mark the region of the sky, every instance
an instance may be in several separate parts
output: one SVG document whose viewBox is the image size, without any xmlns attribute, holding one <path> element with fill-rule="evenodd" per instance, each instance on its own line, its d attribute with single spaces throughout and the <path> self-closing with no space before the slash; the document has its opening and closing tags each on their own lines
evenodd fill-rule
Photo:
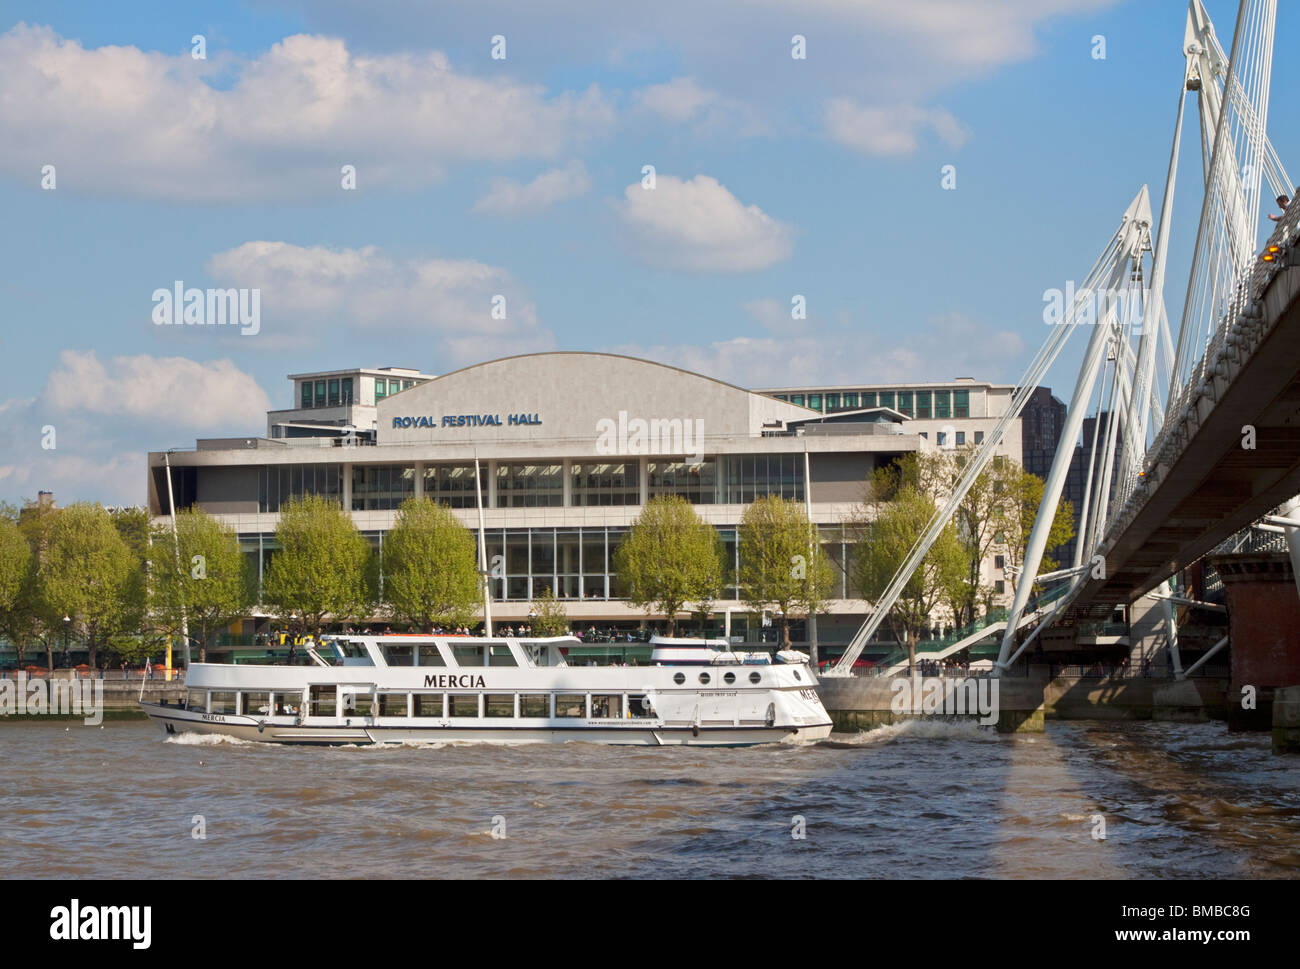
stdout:
<svg viewBox="0 0 1300 969">
<path fill-rule="evenodd" d="M 193 446 L 194 438 L 265 434 L 265 410 L 291 406 L 290 372 L 397 365 L 438 373 L 516 353 L 550 350 L 616 351 L 676 365 L 747 387 L 978 379 L 1014 383 L 1045 338 L 1044 292 L 1085 276 L 1143 183 L 1160 204 L 1183 71 L 1184 0 L 659 0 L 655 4 L 513 0 L 196 0 L 191 3 L 0 0 L 0 500 L 17 502 L 51 489 L 59 502 L 144 503 L 147 451 Z M 177 287 L 258 290 L 257 326 L 167 326 L 154 294 Z M 1195 100 L 1190 101 L 1173 224 L 1168 299 L 1180 303 L 1200 209 Z M 1300 166 L 1295 62 L 1280 53 L 1273 71 L 1270 137 L 1294 177 Z M 1075 338 L 1047 382 L 1067 399 L 1084 340 Z M 1297 49 L 1300 4 L 1280 4 L 1275 50 Z M 1223 46 L 1230 47 L 1236 3 L 1206 0 Z M 793 299 L 803 297 L 806 319 L 791 319 Z M 572 379 L 600 383 L 597 368 Z"/>
</svg>

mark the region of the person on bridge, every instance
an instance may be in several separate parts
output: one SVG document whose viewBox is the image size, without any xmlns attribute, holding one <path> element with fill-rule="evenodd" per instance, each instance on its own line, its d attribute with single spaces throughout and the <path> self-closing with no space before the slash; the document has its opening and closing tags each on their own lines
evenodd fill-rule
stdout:
<svg viewBox="0 0 1300 969">
<path fill-rule="evenodd" d="M 1276 200 L 1282 214 L 1278 215 L 1269 214 L 1269 219 L 1275 222 L 1280 222 L 1292 200 L 1285 193 L 1278 196 Z M 1300 189 L 1296 190 L 1300 193 Z"/>
</svg>

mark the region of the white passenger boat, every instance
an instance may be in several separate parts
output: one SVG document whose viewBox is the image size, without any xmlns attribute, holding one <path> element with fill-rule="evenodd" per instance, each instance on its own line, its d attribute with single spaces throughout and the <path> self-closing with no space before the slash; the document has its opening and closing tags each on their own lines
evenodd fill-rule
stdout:
<svg viewBox="0 0 1300 969">
<path fill-rule="evenodd" d="M 582 741 L 612 744 L 730 746 L 822 739 L 829 735 L 832 723 L 816 692 L 816 678 L 802 653 L 739 655 L 720 641 L 655 639 L 652 666 L 568 665 L 563 649 L 583 645 L 571 637 L 533 639 L 395 635 L 325 635 L 306 651 L 311 665 L 192 664 L 186 676 L 187 699 L 181 704 L 140 703 L 144 711 L 168 733 L 223 734 L 250 741 L 319 745 L 463 742 L 512 743 Z"/>
</svg>

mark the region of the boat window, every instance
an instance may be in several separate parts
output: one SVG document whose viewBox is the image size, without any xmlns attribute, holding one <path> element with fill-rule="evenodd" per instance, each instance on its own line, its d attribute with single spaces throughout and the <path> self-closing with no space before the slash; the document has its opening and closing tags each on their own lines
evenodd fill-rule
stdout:
<svg viewBox="0 0 1300 969">
<path fill-rule="evenodd" d="M 555 717 L 580 718 L 585 717 L 585 696 L 581 694 L 558 694 L 555 698 Z"/>
<path fill-rule="evenodd" d="M 453 654 L 457 664 L 462 667 L 479 667 L 484 666 L 484 647 L 477 645 L 453 645 Z"/>
<path fill-rule="evenodd" d="M 486 694 L 484 700 L 486 717 L 505 717 L 510 718 L 514 716 L 514 694 Z"/>
<path fill-rule="evenodd" d="M 702 684 L 707 684 L 711 682 L 711 677 L 709 673 L 705 672 L 701 672 L 699 675 L 699 682 Z"/>
<path fill-rule="evenodd" d="M 622 694 L 607 695 L 603 694 L 593 694 L 591 698 L 591 717 L 602 719 L 622 719 Z"/>
<path fill-rule="evenodd" d="M 241 710 L 244 715 L 251 716 L 265 716 L 270 714 L 270 693 L 263 691 L 250 691 L 242 694 L 242 703 Z"/>
<path fill-rule="evenodd" d="M 414 647 L 410 644 L 396 644 L 386 643 L 381 646 L 386 663 L 390 666 L 414 666 Z"/>
<path fill-rule="evenodd" d="M 414 695 L 415 707 L 415 717 L 444 717 L 444 694 L 430 694 L 418 693 Z"/>
<path fill-rule="evenodd" d="M 343 640 L 334 642 L 335 648 L 341 655 L 343 659 L 343 665 L 362 666 L 374 666 L 373 661 L 363 643 Z"/>
<path fill-rule="evenodd" d="M 489 646 L 489 666 L 506 667 L 515 667 L 518 665 L 508 645 L 503 644 Z"/>
<path fill-rule="evenodd" d="M 379 715 L 389 717 L 406 717 L 408 713 L 408 694 L 402 693 L 379 693 Z"/>
<path fill-rule="evenodd" d="M 627 700 L 627 714 L 629 718 L 650 718 L 655 716 L 651 699 L 647 695 L 639 694 L 629 694 Z"/>
<path fill-rule="evenodd" d="M 343 716 L 348 717 L 356 716 L 363 717 L 373 716 L 374 697 L 368 693 L 349 693 L 345 692 L 343 696 Z"/>
<path fill-rule="evenodd" d="M 520 694 L 520 717 L 550 717 L 550 697 L 546 694 Z"/>
<path fill-rule="evenodd" d="M 735 674 L 732 672 L 725 673 L 723 678 L 725 683 L 729 685 L 734 684 L 735 680 Z"/>
<path fill-rule="evenodd" d="M 337 716 L 337 688 L 333 685 L 312 685 L 310 689 L 310 699 L 309 716 Z"/>
<path fill-rule="evenodd" d="M 197 690 L 189 690 L 187 696 L 186 709 L 191 711 L 206 712 L 207 708 L 207 691 Z"/>
<path fill-rule="evenodd" d="M 276 716 L 296 716 L 301 711 L 301 692 L 274 693 L 274 707 Z"/>
<path fill-rule="evenodd" d="M 755 671 L 750 673 L 749 678 L 750 682 L 754 684 L 758 684 L 761 678 L 759 673 Z"/>
<path fill-rule="evenodd" d="M 437 644 L 428 643 L 418 645 L 418 665 L 422 667 L 442 667 L 446 665 Z"/>
<path fill-rule="evenodd" d="M 209 712 L 216 714 L 236 714 L 236 693 L 227 691 L 213 691 L 211 695 Z"/>
<path fill-rule="evenodd" d="M 685 675 L 679 672 L 673 675 L 673 681 L 677 684 L 683 684 L 685 681 Z"/>
<path fill-rule="evenodd" d="M 449 694 L 450 705 L 449 716 L 454 717 L 479 717 L 479 694 Z"/>
</svg>

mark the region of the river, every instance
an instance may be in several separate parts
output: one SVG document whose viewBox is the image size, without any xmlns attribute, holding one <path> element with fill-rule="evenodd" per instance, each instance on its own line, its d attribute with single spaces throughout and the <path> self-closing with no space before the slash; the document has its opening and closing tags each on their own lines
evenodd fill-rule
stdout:
<svg viewBox="0 0 1300 969">
<path fill-rule="evenodd" d="M 100 727 L 31 722 L 0 724 L 0 763 L 9 779 L 0 793 L 0 843 L 10 876 L 55 878 L 740 877 L 948 878 L 952 877 L 1289 878 L 1300 874 L 1300 758 L 1274 756 L 1265 734 L 1229 734 L 1223 724 L 1049 722 L 1046 733 L 1006 736 L 972 725 L 916 721 L 812 745 L 731 749 L 619 748 L 585 744 L 314 749 L 243 743 L 211 737 L 168 738 L 146 722 L 109 722 Z"/>
</svg>

